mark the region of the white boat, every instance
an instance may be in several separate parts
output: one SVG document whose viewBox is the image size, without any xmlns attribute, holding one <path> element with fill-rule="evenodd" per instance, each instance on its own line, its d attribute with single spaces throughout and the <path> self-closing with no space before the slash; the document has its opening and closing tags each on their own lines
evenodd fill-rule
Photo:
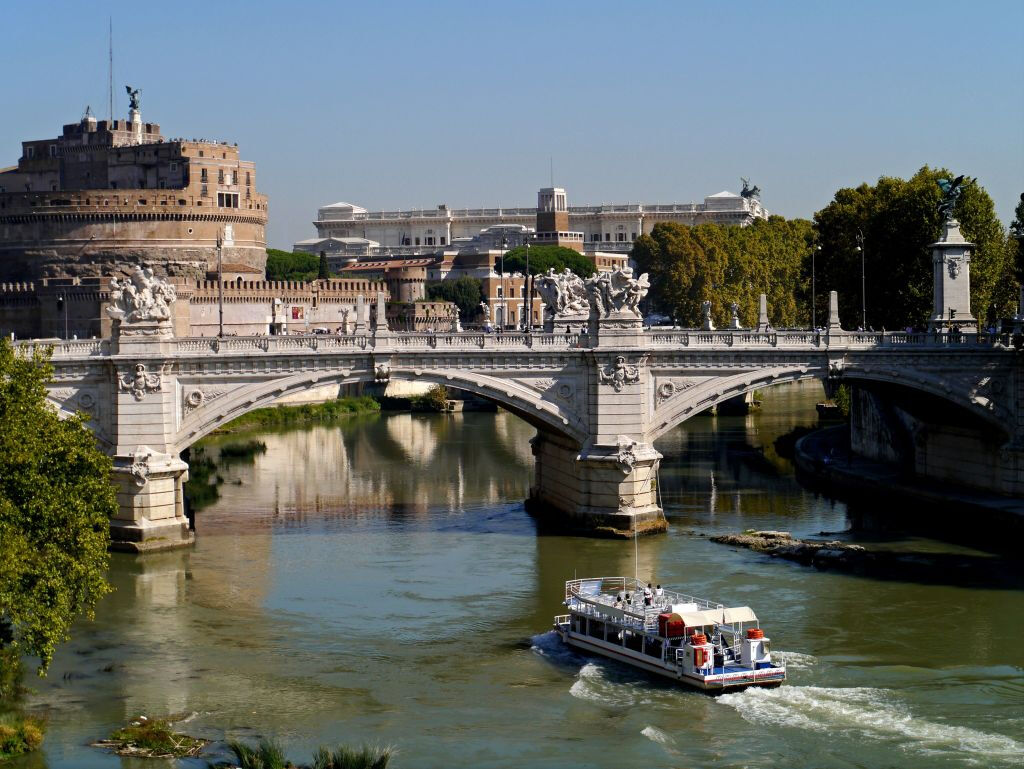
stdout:
<svg viewBox="0 0 1024 769">
<path fill-rule="evenodd" d="M 565 583 L 565 604 L 570 614 L 555 616 L 554 627 L 564 643 L 704 690 L 717 691 L 754 686 L 779 686 L 786 678 L 785 664 L 771 659 L 770 641 L 764 634 L 752 609 L 748 607 L 729 607 L 670 590 L 664 590 L 647 602 L 644 595 L 646 585 L 635 579 L 622 577 L 600 577 L 570 580 Z"/>
</svg>

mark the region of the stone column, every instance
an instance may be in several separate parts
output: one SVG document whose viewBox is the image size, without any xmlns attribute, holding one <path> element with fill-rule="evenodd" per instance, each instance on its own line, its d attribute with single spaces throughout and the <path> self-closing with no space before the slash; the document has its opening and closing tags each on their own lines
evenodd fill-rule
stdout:
<svg viewBox="0 0 1024 769">
<path fill-rule="evenodd" d="M 977 320 L 971 315 L 970 300 L 970 273 L 971 251 L 975 244 L 966 241 L 956 220 L 951 219 L 944 222 L 944 233 L 941 241 L 931 244 L 933 264 L 933 311 L 929 323 L 929 331 L 947 331 L 954 327 L 968 333 L 977 332 Z"/>
<path fill-rule="evenodd" d="M 366 313 L 367 308 L 365 302 L 364 296 L 360 293 L 357 297 L 355 312 L 355 323 L 354 334 L 357 335 L 365 334 L 367 330 Z"/>
<path fill-rule="evenodd" d="M 387 336 L 389 332 L 386 315 L 386 301 L 384 292 L 378 292 L 376 300 L 376 316 L 374 326 L 374 334 L 376 337 Z"/>
<path fill-rule="evenodd" d="M 113 479 L 118 491 L 119 512 L 111 522 L 112 548 L 140 552 L 168 549 L 191 544 L 195 540 L 185 513 L 183 485 L 187 478 L 188 466 L 175 453 L 173 431 L 177 421 L 175 371 L 165 361 L 172 344 L 171 322 L 139 322 L 126 326 L 116 321 L 113 341 L 112 401 L 113 405 L 112 432 L 115 439 Z"/>
<path fill-rule="evenodd" d="M 768 316 L 767 303 L 766 294 L 759 294 L 759 305 L 757 331 L 762 333 L 767 331 L 770 326 L 770 322 Z"/>
</svg>

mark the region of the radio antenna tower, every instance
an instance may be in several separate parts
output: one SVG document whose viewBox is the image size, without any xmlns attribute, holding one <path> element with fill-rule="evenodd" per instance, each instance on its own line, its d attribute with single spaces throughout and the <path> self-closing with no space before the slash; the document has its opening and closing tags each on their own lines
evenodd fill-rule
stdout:
<svg viewBox="0 0 1024 769">
<path fill-rule="evenodd" d="M 113 103 L 114 99 L 113 92 L 113 57 L 112 34 L 112 15 L 109 19 L 108 42 L 108 90 L 109 112 L 109 125 L 112 126 L 113 118 Z"/>
</svg>

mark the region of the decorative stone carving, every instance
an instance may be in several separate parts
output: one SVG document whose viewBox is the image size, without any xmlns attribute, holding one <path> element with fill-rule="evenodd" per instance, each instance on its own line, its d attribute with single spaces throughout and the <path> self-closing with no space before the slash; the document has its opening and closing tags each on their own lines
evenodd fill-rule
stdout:
<svg viewBox="0 0 1024 769">
<path fill-rule="evenodd" d="M 149 268 L 136 267 L 130 279 L 111 279 L 111 306 L 107 308 L 108 315 L 124 324 L 167 321 L 171 319 L 170 307 L 176 299 L 176 291 L 174 286 L 165 280 L 154 276 L 153 270 Z"/>
<path fill-rule="evenodd" d="M 390 364 L 382 363 L 375 366 L 374 381 L 380 383 L 385 383 L 390 381 Z"/>
<path fill-rule="evenodd" d="M 639 303 L 649 291 L 649 280 L 646 272 L 637 279 L 633 278 L 632 268 L 627 268 L 601 273 L 588 279 L 585 284 L 592 314 L 596 314 L 599 318 L 609 317 L 613 315 L 624 315 L 638 318 L 642 317 L 637 308 Z"/>
<path fill-rule="evenodd" d="M 226 387 L 216 388 L 195 388 L 183 392 L 183 414 L 187 415 L 204 405 L 208 405 L 212 401 L 229 391 L 231 388 Z"/>
<path fill-rule="evenodd" d="M 149 462 L 154 452 L 147 447 L 143 446 L 138 449 L 132 456 L 132 463 L 130 468 L 130 472 L 137 486 L 143 487 L 148 483 L 148 479 L 150 472 Z"/>
<path fill-rule="evenodd" d="M 533 389 L 543 393 L 546 392 L 554 386 L 555 380 L 551 378 L 542 378 L 538 379 L 530 379 L 523 382 Z"/>
<path fill-rule="evenodd" d="M 639 367 L 626 364 L 624 356 L 618 356 L 613 364 L 608 365 L 605 371 L 599 371 L 601 384 L 609 384 L 614 388 L 616 392 L 620 392 L 626 384 L 630 384 L 638 382 L 640 377 L 639 372 Z"/>
<path fill-rule="evenodd" d="M 130 391 L 136 400 L 141 401 L 148 392 L 157 392 L 162 390 L 162 375 L 158 373 L 152 374 L 148 373 L 145 364 L 139 363 L 134 366 L 134 374 L 120 376 L 118 382 L 118 391 Z"/>
<path fill-rule="evenodd" d="M 656 406 L 674 397 L 684 391 L 694 386 L 697 382 L 687 379 L 680 379 L 676 378 L 660 382 L 656 391 Z"/>
<path fill-rule="evenodd" d="M 82 391 L 78 396 L 78 405 L 83 409 L 90 412 L 96 404 L 96 399 L 93 393 L 86 391 Z"/>
<path fill-rule="evenodd" d="M 734 302 L 730 305 L 731 317 L 731 328 L 734 330 L 738 330 L 742 328 L 739 316 L 739 305 Z"/>
<path fill-rule="evenodd" d="M 564 383 L 558 386 L 557 393 L 558 397 L 568 401 L 572 401 L 574 394 L 574 389 L 571 384 Z"/>
<path fill-rule="evenodd" d="M 950 257 L 947 263 L 948 272 L 951 279 L 955 279 L 960 275 L 962 268 L 960 260 L 954 257 Z"/>
<path fill-rule="evenodd" d="M 587 313 L 588 309 L 587 291 L 583 280 L 566 267 L 562 273 L 557 273 L 553 268 L 549 268 L 547 274 L 539 276 L 535 280 L 535 287 L 546 307 L 556 317 L 576 316 Z"/>
<path fill-rule="evenodd" d="M 617 447 L 616 462 L 620 470 L 626 475 L 631 472 L 637 460 L 637 456 L 635 450 L 637 442 L 628 436 L 622 435 L 617 436 Z"/>
</svg>

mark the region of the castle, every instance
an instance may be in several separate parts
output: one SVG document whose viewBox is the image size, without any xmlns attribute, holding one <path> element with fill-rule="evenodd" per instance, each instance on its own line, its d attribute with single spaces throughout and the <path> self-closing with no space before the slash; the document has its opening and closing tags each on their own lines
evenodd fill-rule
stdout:
<svg viewBox="0 0 1024 769">
<path fill-rule="evenodd" d="M 162 274 L 200 279 L 216 267 L 218 238 L 222 242 L 224 260 L 263 273 L 266 257 L 267 198 L 256 191 L 255 164 L 241 159 L 237 145 L 208 140 L 164 139 L 159 124 L 142 122 L 137 91 L 129 91 L 133 101 L 128 120 L 97 120 L 88 108 L 80 122 L 65 125 L 60 137 L 23 142 L 18 166 L 0 169 L 0 281 L 125 274 L 136 265 L 146 263 Z"/>
</svg>

